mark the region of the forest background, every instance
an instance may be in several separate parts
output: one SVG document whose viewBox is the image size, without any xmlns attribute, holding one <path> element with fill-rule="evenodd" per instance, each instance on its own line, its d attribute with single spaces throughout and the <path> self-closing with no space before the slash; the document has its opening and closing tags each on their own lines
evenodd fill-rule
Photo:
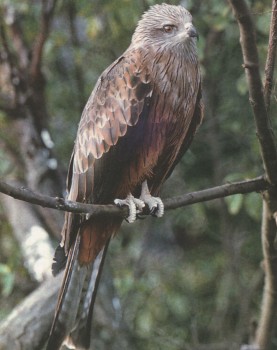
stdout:
<svg viewBox="0 0 277 350">
<path fill-rule="evenodd" d="M 169 349 L 210 350 L 238 349 L 244 344 L 259 344 L 270 350 L 277 348 L 277 334 L 272 317 L 266 341 L 262 342 L 259 329 L 264 282 L 265 266 L 261 241 L 262 209 L 262 197 L 258 187 L 248 194 L 237 194 L 168 211 L 162 219 L 147 218 L 130 225 L 124 224 L 119 235 L 112 241 L 96 307 L 94 345 L 99 349 Z M 139 0 L 48 1 L 0 0 L 0 175 L 2 180 L 19 188 L 28 187 L 38 193 L 54 196 L 65 197 L 65 177 L 81 112 L 100 73 L 128 47 L 136 24 L 142 14 L 149 6 L 163 1 Z M 205 119 L 191 147 L 164 187 L 161 197 L 166 198 L 234 182 L 257 178 L 264 175 L 264 167 L 249 97 L 249 87 L 246 77 L 242 54 L 239 28 L 232 9 L 236 1 L 189 1 L 180 1 L 192 14 L 199 34 L 198 49 L 203 81 L 203 95 L 205 106 Z M 0 349 L 41 349 L 49 332 L 59 280 L 50 279 L 50 268 L 53 250 L 58 243 L 63 216 L 61 211 L 34 206 L 0 194 L 0 285 L 1 289 L 0 310 Z M 260 73 L 263 79 L 268 50 L 272 1 L 247 1 L 256 31 L 257 46 L 260 60 Z M 276 131 L 276 95 L 274 82 L 272 87 L 270 111 L 272 126 Z M 26 314 L 26 301 L 30 309 Z M 19 321 L 16 331 L 15 318 Z"/>
</svg>

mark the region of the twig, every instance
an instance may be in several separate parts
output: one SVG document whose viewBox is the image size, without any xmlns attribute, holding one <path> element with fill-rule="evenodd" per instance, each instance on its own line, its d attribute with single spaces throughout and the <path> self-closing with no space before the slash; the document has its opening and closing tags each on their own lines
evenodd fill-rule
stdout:
<svg viewBox="0 0 277 350">
<path fill-rule="evenodd" d="M 244 63 L 243 65 L 248 80 L 249 90 L 249 99 L 253 112 L 257 131 L 257 135 L 260 145 L 264 166 L 268 180 L 273 185 L 277 183 L 277 154 L 274 136 L 269 117 L 268 118 L 263 92 L 263 88 L 259 70 L 259 63 L 255 31 L 250 11 L 245 1 L 239 0 L 229 0 L 230 4 L 233 9 L 236 18 L 239 25 L 240 33 L 240 39 L 242 50 Z"/>
<path fill-rule="evenodd" d="M 114 205 L 99 205 L 74 202 L 58 197 L 53 197 L 36 193 L 25 187 L 17 188 L 0 180 L 0 192 L 1 192 L 14 198 L 45 207 L 77 213 L 89 214 L 95 216 L 104 214 L 125 217 L 128 209 L 120 208 Z M 246 193 L 263 191 L 269 188 L 269 183 L 262 177 L 257 177 L 259 178 L 228 184 L 190 193 L 164 200 L 165 209 L 168 210 L 201 202 L 216 199 L 240 193 Z"/>
<path fill-rule="evenodd" d="M 275 0 L 272 3 L 272 11 L 270 31 L 268 49 L 266 64 L 265 69 L 265 76 L 264 93 L 265 103 L 267 111 L 268 113 L 269 111 L 271 94 L 272 90 L 273 81 L 273 77 L 275 62 L 276 55 L 277 37 L 277 18 L 276 14 L 277 10 L 277 1 Z"/>
</svg>

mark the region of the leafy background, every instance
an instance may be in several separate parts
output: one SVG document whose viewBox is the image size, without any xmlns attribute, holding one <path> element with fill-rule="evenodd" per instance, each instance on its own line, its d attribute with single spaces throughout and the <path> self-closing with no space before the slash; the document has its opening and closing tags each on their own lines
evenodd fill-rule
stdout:
<svg viewBox="0 0 277 350">
<path fill-rule="evenodd" d="M 124 224 L 119 235 L 112 242 L 108 257 L 114 284 L 121 303 L 122 317 L 127 326 L 126 331 L 132 334 L 134 349 L 201 349 L 201 344 L 240 344 L 247 341 L 258 319 L 263 282 L 262 257 L 260 238 L 261 196 L 257 193 L 238 195 L 167 212 L 162 220 L 148 218 L 131 225 Z M 195 25 L 200 35 L 198 47 L 203 79 L 203 92 L 205 104 L 205 119 L 190 149 L 164 187 L 162 197 L 168 197 L 225 183 L 260 176 L 263 172 L 254 125 L 248 99 L 247 86 L 243 70 L 238 28 L 227 2 L 216 0 L 202 1 L 180 1 L 193 15 Z M 43 69 L 47 82 L 47 103 L 51 117 L 50 124 L 55 153 L 63 170 L 67 167 L 82 109 L 100 73 L 128 47 L 135 26 L 143 11 L 158 1 L 142 0 L 100 0 L 76 2 L 65 0 L 59 3 L 50 35 L 45 47 Z M 4 318 L 18 302 L 36 286 L 23 267 L 21 254 L 13 238 L 3 211 L 0 210 L 0 283 L 1 287 L 0 318 Z M 248 1 L 255 20 L 262 75 L 267 49 L 271 2 L 265 1 Z M 10 1 L 20 14 L 26 42 L 32 43 L 40 8 L 36 1 L 14 1 Z M 9 170 L 9 163 L 0 151 L 0 173 L 5 175 Z M 271 114 L 276 112 L 276 99 L 274 86 Z M 4 115 L 0 113 L 0 124 L 5 126 L 7 122 Z M 108 336 L 103 329 L 100 335 L 104 338 Z"/>
</svg>

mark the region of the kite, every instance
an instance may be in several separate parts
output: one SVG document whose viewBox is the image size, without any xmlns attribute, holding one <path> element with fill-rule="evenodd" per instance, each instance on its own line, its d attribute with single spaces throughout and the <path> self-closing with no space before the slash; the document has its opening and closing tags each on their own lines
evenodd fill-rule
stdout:
<svg viewBox="0 0 277 350">
<path fill-rule="evenodd" d="M 202 120 L 203 112 L 201 97 L 201 80 L 196 48 L 198 34 L 192 23 L 192 16 L 184 7 L 163 4 L 152 6 L 142 17 L 137 26 L 128 49 L 101 74 L 82 114 L 69 167 L 67 182 L 68 200 L 85 203 L 128 205 L 130 213 L 126 221 L 133 222 L 146 205 L 152 214 L 160 218 L 164 212 L 164 207 L 159 195 L 161 187 L 190 145 L 196 131 Z M 85 349 L 89 349 L 92 312 L 101 271 L 110 239 L 118 232 L 123 219 L 105 214 L 96 217 L 70 213 L 66 213 L 62 234 L 62 241 L 55 254 L 52 273 L 56 274 L 65 266 L 64 280 L 60 292 L 47 349 L 58 350 L 65 340 L 70 344 Z"/>
</svg>

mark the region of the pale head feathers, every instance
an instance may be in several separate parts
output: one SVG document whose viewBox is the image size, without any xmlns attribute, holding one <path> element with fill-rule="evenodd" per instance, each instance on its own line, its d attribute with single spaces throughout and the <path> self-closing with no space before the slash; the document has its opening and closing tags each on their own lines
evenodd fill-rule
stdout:
<svg viewBox="0 0 277 350">
<path fill-rule="evenodd" d="M 143 47 L 148 45 L 153 46 L 173 48 L 177 46 L 188 46 L 191 48 L 195 47 L 195 41 L 197 34 L 195 29 L 192 24 L 192 16 L 184 7 L 164 4 L 151 6 L 149 10 L 144 13 L 138 24 L 132 39 L 132 46 L 138 47 L 141 46 Z"/>
</svg>

